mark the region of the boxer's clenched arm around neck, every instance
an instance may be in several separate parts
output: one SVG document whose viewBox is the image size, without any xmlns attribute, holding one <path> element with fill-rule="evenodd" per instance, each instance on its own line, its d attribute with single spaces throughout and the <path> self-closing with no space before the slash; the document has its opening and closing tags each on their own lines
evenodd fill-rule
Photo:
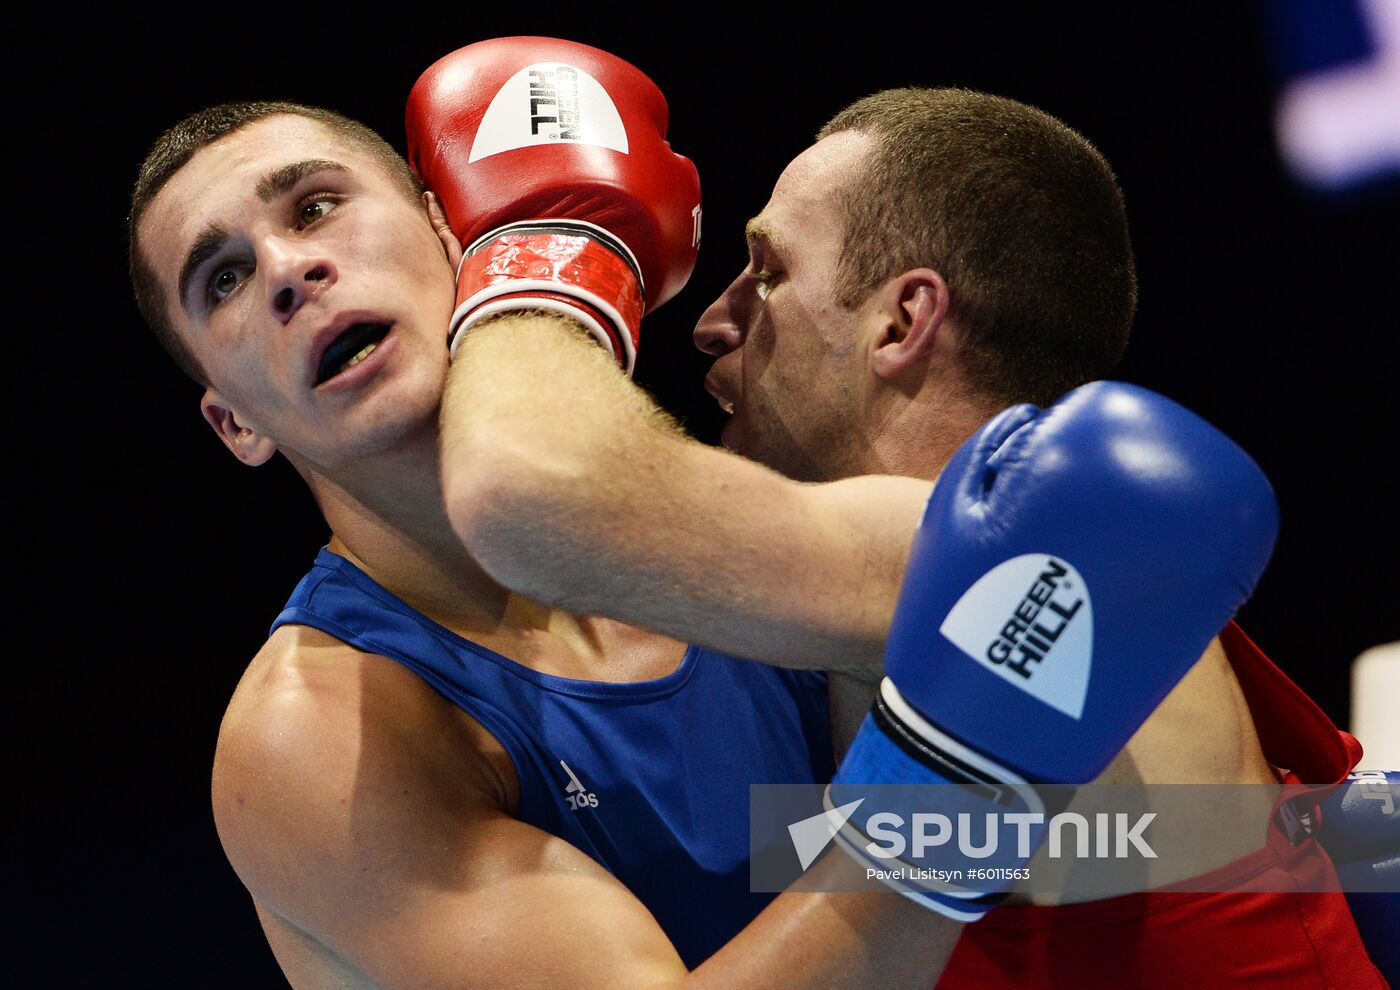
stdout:
<svg viewBox="0 0 1400 990">
<path fill-rule="evenodd" d="M 824 669 L 864 669 L 879 664 L 907 553 L 930 487 L 926 481 L 879 476 L 816 485 L 794 482 L 758 464 L 687 439 L 581 330 L 553 317 L 524 314 L 503 317 L 468 334 L 452 367 L 442 416 L 444 493 L 454 527 L 484 568 L 507 587 L 559 608 L 611 616 L 753 659 Z"/>
</svg>

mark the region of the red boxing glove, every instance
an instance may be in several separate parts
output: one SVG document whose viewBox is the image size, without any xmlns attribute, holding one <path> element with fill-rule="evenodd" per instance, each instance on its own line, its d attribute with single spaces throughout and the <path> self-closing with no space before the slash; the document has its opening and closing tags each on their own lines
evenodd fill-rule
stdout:
<svg viewBox="0 0 1400 990">
<path fill-rule="evenodd" d="M 653 82 L 632 65 L 595 48 L 557 39 L 518 36 L 469 45 L 439 60 L 420 77 L 410 95 L 406 112 L 409 164 L 441 200 L 452 230 L 466 250 L 458 275 L 457 306 L 449 333 L 453 354 L 464 331 L 483 317 L 506 310 L 547 309 L 565 313 L 588 327 L 631 374 L 642 316 L 675 295 L 692 274 L 698 248 L 701 215 L 698 174 L 690 160 L 671 151 L 665 140 L 669 109 Z"/>
</svg>

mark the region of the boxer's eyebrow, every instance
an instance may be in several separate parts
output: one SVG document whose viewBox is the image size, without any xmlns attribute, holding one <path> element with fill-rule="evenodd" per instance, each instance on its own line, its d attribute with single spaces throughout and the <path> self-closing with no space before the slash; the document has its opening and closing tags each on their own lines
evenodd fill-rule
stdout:
<svg viewBox="0 0 1400 990">
<path fill-rule="evenodd" d="M 746 243 L 759 242 L 761 246 L 767 246 L 779 255 L 785 254 L 785 242 L 767 219 L 762 217 L 754 217 L 747 222 L 745 229 Z"/>
<path fill-rule="evenodd" d="M 303 179 L 309 175 L 327 171 L 346 173 L 351 171 L 346 165 L 332 160 L 324 159 L 308 159 L 281 166 L 268 173 L 256 184 L 255 193 L 263 203 L 268 203 L 291 190 Z"/>
</svg>

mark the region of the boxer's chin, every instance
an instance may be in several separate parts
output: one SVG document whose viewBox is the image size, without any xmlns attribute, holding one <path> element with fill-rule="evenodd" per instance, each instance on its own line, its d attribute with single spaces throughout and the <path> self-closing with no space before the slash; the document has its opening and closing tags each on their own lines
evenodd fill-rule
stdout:
<svg viewBox="0 0 1400 990">
<path fill-rule="evenodd" d="M 738 426 L 736 417 L 731 415 L 721 429 L 719 436 L 720 445 L 727 450 L 736 453 L 741 453 L 740 444 L 741 430 Z"/>
</svg>

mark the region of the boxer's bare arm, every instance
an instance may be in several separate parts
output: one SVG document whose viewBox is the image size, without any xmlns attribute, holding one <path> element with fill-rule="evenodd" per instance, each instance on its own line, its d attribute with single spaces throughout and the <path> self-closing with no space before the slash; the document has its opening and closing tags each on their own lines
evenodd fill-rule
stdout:
<svg viewBox="0 0 1400 990">
<path fill-rule="evenodd" d="M 498 580 L 537 599 L 584 612 L 602 613 L 773 664 L 849 671 L 852 679 L 833 678 L 833 737 L 840 754 L 866 710 L 912 536 L 930 486 L 912 478 L 865 477 L 824 485 L 800 484 L 734 455 L 686 439 L 644 393 L 627 382 L 591 339 L 552 320 L 523 315 L 484 326 L 466 339 L 453 370 L 443 414 L 445 488 L 454 525 Z M 1212 675 L 1186 679 L 1115 761 L 1114 772 L 1152 782 L 1267 782 L 1272 780 L 1218 639 L 1205 652 Z"/>
<path fill-rule="evenodd" d="M 568 610 L 615 617 L 743 656 L 789 666 L 866 671 L 878 666 L 914 530 L 931 486 L 927 481 L 874 475 L 818 485 L 798 483 L 744 458 L 691 441 L 585 335 L 562 320 L 525 314 L 503 318 L 469 333 L 454 362 L 443 410 L 443 479 L 449 514 L 467 546 L 495 579 L 529 597 Z"/>
<path fill-rule="evenodd" d="M 927 987 L 935 981 L 961 927 L 891 894 L 783 894 L 731 943 L 691 974 L 645 907 L 610 874 L 570 844 L 510 817 L 511 786 L 480 753 L 474 729 L 415 676 L 387 660 L 363 654 L 304 629 L 272 643 L 240 686 L 221 732 L 212 787 L 216 821 L 228 856 L 258 905 L 271 944 L 294 987 L 442 988 L 567 986 L 572 988 L 807 987 Z"/>
</svg>

